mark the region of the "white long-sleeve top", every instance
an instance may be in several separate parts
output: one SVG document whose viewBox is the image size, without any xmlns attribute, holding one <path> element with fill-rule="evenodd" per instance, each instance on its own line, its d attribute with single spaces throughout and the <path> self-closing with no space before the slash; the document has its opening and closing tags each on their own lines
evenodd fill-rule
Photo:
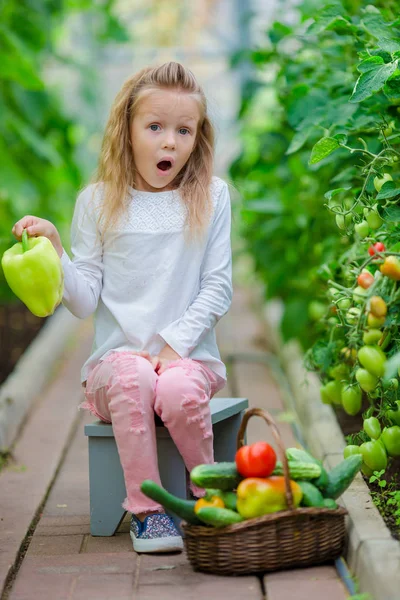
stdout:
<svg viewBox="0 0 400 600">
<path fill-rule="evenodd" d="M 63 303 L 76 317 L 85 318 L 94 313 L 94 338 L 92 352 L 82 369 L 81 380 L 85 382 L 91 369 L 111 352 L 124 350 L 147 351 L 152 355 L 158 354 L 167 342 L 182 358 L 189 357 L 203 362 L 219 376 L 226 380 L 226 370 L 217 346 L 214 328 L 217 322 L 229 309 L 232 297 L 232 265 L 230 235 L 231 225 L 231 211 L 228 185 L 222 180 L 213 176 L 211 187 L 213 206 L 213 214 L 202 242 L 187 242 L 184 238 L 185 207 L 177 191 L 147 192 L 130 189 L 128 212 L 115 231 L 100 235 L 96 217 L 103 191 L 101 185 L 87 187 L 78 195 L 71 227 L 72 261 L 64 250 L 61 260 L 64 271 L 64 292 Z"/>
</svg>

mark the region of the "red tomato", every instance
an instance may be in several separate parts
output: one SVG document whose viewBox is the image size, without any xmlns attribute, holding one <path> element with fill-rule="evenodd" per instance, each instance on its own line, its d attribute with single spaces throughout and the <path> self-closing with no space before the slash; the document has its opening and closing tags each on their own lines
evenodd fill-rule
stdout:
<svg viewBox="0 0 400 600">
<path fill-rule="evenodd" d="M 379 252 L 383 252 L 385 251 L 385 247 L 383 243 L 381 242 L 376 242 L 376 243 L 369 247 L 368 252 L 370 255 L 371 256 Z"/>
<path fill-rule="evenodd" d="M 252 477 L 268 477 L 273 471 L 275 467 L 277 458 L 274 450 L 267 442 L 256 442 L 256 443 L 246 446 L 241 447 L 236 453 L 235 460 L 238 472 L 245 478 Z"/>
</svg>

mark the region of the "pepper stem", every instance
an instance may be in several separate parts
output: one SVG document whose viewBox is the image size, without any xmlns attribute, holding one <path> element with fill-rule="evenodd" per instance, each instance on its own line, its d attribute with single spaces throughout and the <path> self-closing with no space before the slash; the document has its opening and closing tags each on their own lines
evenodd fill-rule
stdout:
<svg viewBox="0 0 400 600">
<path fill-rule="evenodd" d="M 22 242 L 23 252 L 25 252 L 29 250 L 28 239 L 28 235 L 26 229 L 23 229 L 22 236 Z"/>
</svg>

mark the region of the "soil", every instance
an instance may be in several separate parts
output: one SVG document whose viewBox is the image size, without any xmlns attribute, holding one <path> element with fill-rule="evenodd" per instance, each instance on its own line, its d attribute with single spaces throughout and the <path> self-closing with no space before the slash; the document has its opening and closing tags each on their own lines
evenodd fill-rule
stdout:
<svg viewBox="0 0 400 600">
<path fill-rule="evenodd" d="M 393 514 L 396 509 L 400 509 L 400 497 L 398 506 L 387 505 L 387 500 L 392 497 L 388 494 L 392 491 L 396 491 L 400 492 L 400 458 L 393 458 L 389 460 L 388 466 L 382 478 L 387 482 L 385 488 L 380 488 L 377 483 L 369 483 L 369 477 L 362 475 L 370 490 L 373 500 L 381 514 L 394 539 L 400 540 L 400 524 L 396 524 L 396 518 L 400 521 L 400 517 Z M 341 408 L 335 407 L 336 416 L 340 426 L 344 435 L 354 434 L 361 430 L 363 425 L 362 414 L 369 406 L 368 402 L 365 402 L 359 414 L 355 416 L 350 416 Z"/>
<path fill-rule="evenodd" d="M 7 377 L 11 373 L 20 357 L 35 337 L 46 321 L 47 319 L 34 316 L 25 306 L 22 302 L 17 302 L 9 305 L 0 305 L 0 384 L 4 382 Z"/>
</svg>

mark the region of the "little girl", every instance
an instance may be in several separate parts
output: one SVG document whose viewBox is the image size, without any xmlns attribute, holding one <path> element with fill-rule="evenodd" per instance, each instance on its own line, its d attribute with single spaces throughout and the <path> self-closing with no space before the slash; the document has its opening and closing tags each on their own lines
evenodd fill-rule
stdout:
<svg viewBox="0 0 400 600">
<path fill-rule="evenodd" d="M 92 354 L 83 366 L 81 375 L 86 401 L 81 405 L 103 421 L 112 423 L 125 480 L 127 495 L 122 507 L 132 513 L 131 534 L 134 549 L 139 552 L 182 550 L 180 534 L 161 506 L 141 493 L 140 486 L 144 478 L 160 482 L 157 459 L 154 412 L 162 419 L 183 458 L 188 470 L 201 463 L 213 463 L 213 438 L 209 400 L 226 383 L 226 371 L 217 347 L 214 327 L 230 306 L 232 296 L 229 192 L 225 182 L 212 176 L 214 135 L 208 115 L 204 93 L 191 72 L 178 63 L 171 62 L 156 68 L 145 68 L 127 80 L 115 99 L 106 128 L 95 181 L 78 195 L 71 228 L 72 261 L 63 249 L 58 231 L 50 221 L 26 215 L 13 226 L 13 233 L 19 240 L 25 227 L 29 236 L 43 235 L 49 238 L 60 256 L 64 271 L 64 304 L 76 317 L 85 318 L 93 313 L 95 330 Z M 199 497 L 204 491 L 191 485 L 192 495 Z"/>
</svg>

